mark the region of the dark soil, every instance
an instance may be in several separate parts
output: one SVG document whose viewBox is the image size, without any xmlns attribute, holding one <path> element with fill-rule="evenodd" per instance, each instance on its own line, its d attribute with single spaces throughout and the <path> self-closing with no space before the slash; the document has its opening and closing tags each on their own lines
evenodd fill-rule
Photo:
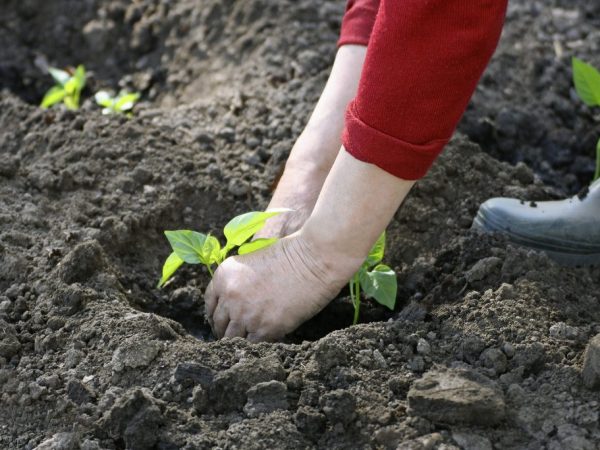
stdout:
<svg viewBox="0 0 600 450">
<path fill-rule="evenodd" d="M 584 387 L 580 375 L 585 345 L 600 329 L 600 269 L 560 267 L 543 255 L 513 246 L 501 237 L 479 235 L 469 229 L 480 202 L 501 195 L 537 201 L 577 192 L 589 182 L 593 169 L 593 151 L 600 129 L 593 112 L 575 99 L 570 80 L 570 58 L 573 54 L 600 66 L 600 6 L 591 1 L 512 1 L 502 44 L 476 94 L 457 135 L 427 177 L 419 182 L 388 229 L 389 259 L 399 273 L 398 307 L 394 313 L 367 303 L 361 325 L 350 327 L 352 309 L 344 292 L 326 310 L 283 343 L 253 345 L 241 339 L 213 341 L 204 318 L 202 293 L 209 276 L 197 267 L 185 267 L 163 291 L 155 288 L 162 261 L 170 251 L 161 231 L 171 228 L 218 229 L 236 213 L 263 207 L 295 138 L 301 131 L 327 77 L 344 6 L 344 1 L 284 0 L 125 1 L 121 0 L 4 1 L 0 6 L 0 314 L 0 448 L 15 449 L 401 448 L 412 449 L 596 449 L 600 440 L 600 394 Z M 84 64 L 92 73 L 81 111 L 41 110 L 35 106 L 51 82 L 41 69 L 46 65 Z M 136 88 L 145 94 L 133 120 L 102 116 L 89 97 L 97 87 Z M 458 403 L 448 391 L 461 392 Z"/>
</svg>

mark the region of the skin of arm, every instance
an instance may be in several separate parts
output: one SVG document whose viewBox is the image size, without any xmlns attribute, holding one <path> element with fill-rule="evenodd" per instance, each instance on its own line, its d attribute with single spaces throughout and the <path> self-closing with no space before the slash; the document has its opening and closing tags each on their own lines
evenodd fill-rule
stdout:
<svg viewBox="0 0 600 450">
<path fill-rule="evenodd" d="M 325 180 L 333 164 L 341 144 L 341 136 L 344 125 L 344 114 L 346 107 L 356 94 L 367 48 L 359 45 L 343 45 L 338 49 L 329 78 L 305 128 L 297 140 L 287 160 L 285 169 L 267 208 L 285 207 L 296 210 L 293 214 L 280 216 L 270 219 L 265 228 L 258 233 L 256 237 L 284 236 L 296 231 L 301 227 L 310 214 Z"/>
<path fill-rule="evenodd" d="M 357 160 L 342 147 L 326 181 L 312 214 L 301 231 L 307 240 L 316 247 L 326 249 L 333 257 L 331 264 L 337 263 L 344 258 L 352 262 L 349 279 L 362 263 L 376 240 L 387 226 L 416 181 L 405 180 L 396 177 L 374 165 Z"/>
</svg>

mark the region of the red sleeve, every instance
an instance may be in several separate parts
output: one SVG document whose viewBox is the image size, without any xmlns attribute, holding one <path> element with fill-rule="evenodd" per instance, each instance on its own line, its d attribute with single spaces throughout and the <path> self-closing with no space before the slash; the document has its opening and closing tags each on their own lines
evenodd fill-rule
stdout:
<svg viewBox="0 0 600 450">
<path fill-rule="evenodd" d="M 351 44 L 367 46 L 374 24 L 379 7 L 380 0 L 348 0 L 345 14 L 342 23 L 340 37 L 338 42 L 338 46 Z"/>
<path fill-rule="evenodd" d="M 453 133 L 485 68 L 495 49 L 500 36 L 508 0 L 388 0 L 382 0 L 369 44 L 357 95 L 347 108 L 343 142 L 347 151 L 359 160 L 374 164 L 400 178 L 414 180 L 424 176 Z"/>
</svg>

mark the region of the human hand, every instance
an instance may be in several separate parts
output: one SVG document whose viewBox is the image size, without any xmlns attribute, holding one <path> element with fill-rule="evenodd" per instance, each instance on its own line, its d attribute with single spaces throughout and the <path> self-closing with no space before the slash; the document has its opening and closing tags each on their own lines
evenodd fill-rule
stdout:
<svg viewBox="0 0 600 450">
<path fill-rule="evenodd" d="M 344 261 L 334 265 L 332 256 L 316 250 L 300 232 L 281 240 L 266 249 L 251 254 L 229 257 L 219 267 L 205 293 L 206 314 L 215 334 L 218 338 L 240 336 L 254 342 L 277 340 L 296 329 L 300 325 L 323 309 L 335 296 L 346 283 L 356 269 Z"/>
</svg>

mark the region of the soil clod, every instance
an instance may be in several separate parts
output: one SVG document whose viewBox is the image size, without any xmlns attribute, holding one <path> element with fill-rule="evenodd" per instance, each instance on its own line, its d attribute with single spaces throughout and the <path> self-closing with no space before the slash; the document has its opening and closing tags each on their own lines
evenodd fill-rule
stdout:
<svg viewBox="0 0 600 450">
<path fill-rule="evenodd" d="M 432 370 L 415 382 L 408 393 L 409 413 L 413 415 L 422 416 L 436 423 L 478 425 L 495 425 L 505 418 L 505 403 L 500 389 L 488 379 L 474 372 L 459 370 L 448 370 L 442 371 Z"/>
</svg>

